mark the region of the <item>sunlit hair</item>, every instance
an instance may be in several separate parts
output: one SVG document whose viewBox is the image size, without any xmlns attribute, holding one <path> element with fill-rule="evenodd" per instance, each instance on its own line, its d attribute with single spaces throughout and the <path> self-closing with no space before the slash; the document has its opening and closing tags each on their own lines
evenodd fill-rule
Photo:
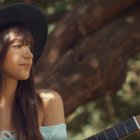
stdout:
<svg viewBox="0 0 140 140">
<path fill-rule="evenodd" d="M 28 79 L 26 80 L 19 80 L 17 86 L 15 93 L 15 96 L 12 104 L 11 115 L 11 127 L 15 130 L 16 134 L 16 139 L 19 140 L 43 140 L 41 134 L 39 130 L 38 117 L 38 107 L 41 107 L 41 100 L 35 91 L 33 75 L 33 70 L 31 67 L 30 75 Z M 6 56 L 6 55 L 9 45 L 11 42 L 10 34 L 13 33 L 23 41 L 23 43 L 31 45 L 31 52 L 33 48 L 33 38 L 30 32 L 23 26 L 19 25 L 14 25 L 16 26 L 11 26 L 4 29 L 0 31 L 0 99 L 2 92 L 1 94 L 2 86 L 4 81 L 4 77 L 1 68 Z"/>
</svg>

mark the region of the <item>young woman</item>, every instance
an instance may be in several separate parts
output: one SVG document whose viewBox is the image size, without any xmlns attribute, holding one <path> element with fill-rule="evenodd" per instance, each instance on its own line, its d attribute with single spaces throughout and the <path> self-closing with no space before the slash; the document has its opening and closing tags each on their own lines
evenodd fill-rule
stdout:
<svg viewBox="0 0 140 140">
<path fill-rule="evenodd" d="M 46 41 L 47 35 L 47 27 L 45 19 L 40 10 L 33 6 L 28 4 L 19 3 L 8 6 L 0 10 L 0 140 L 67 140 L 66 126 L 65 122 L 63 104 L 61 96 L 56 92 L 52 91 L 48 91 L 45 93 L 38 94 L 35 92 L 33 72 L 33 68 L 35 64 L 39 58 L 41 54 Z"/>
</svg>

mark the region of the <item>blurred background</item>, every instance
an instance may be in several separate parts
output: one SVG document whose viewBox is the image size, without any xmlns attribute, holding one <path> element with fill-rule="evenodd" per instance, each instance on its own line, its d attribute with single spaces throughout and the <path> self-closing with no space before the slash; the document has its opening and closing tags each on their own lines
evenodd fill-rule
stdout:
<svg viewBox="0 0 140 140">
<path fill-rule="evenodd" d="M 140 113 L 140 17 L 139 19 L 140 11 L 140 4 L 139 0 L 0 0 L 0 8 L 4 7 L 6 5 L 19 2 L 29 3 L 34 5 L 41 9 L 45 15 L 49 29 L 49 36 L 43 53 L 35 68 L 35 79 L 37 90 L 40 92 L 45 92 L 45 90 L 50 89 L 58 91 L 61 95 L 63 99 L 67 125 L 68 137 L 69 140 L 81 140 L 99 132 L 120 122 Z M 136 140 L 140 139 L 140 134 L 139 132 L 125 138 L 125 140 Z"/>
</svg>

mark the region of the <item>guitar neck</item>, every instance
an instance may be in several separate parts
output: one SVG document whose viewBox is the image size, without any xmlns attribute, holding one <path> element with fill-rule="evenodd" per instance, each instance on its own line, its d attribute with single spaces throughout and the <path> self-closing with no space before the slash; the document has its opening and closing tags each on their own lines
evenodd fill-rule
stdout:
<svg viewBox="0 0 140 140">
<path fill-rule="evenodd" d="M 135 132 L 140 129 L 140 116 L 138 116 L 134 117 L 136 116 L 132 117 L 127 120 L 123 121 L 120 123 L 116 125 L 111 128 L 109 128 L 105 130 L 104 131 L 99 133 L 95 135 L 93 135 L 83 140 L 118 140 L 127 136 Z"/>
</svg>

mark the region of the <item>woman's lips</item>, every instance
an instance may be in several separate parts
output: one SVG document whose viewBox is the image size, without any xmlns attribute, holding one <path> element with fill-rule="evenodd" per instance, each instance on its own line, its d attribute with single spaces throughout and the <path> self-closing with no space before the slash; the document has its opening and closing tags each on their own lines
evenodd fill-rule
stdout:
<svg viewBox="0 0 140 140">
<path fill-rule="evenodd" d="M 20 64 L 20 66 L 25 67 L 23 68 L 30 69 L 31 68 L 31 64 Z"/>
</svg>

